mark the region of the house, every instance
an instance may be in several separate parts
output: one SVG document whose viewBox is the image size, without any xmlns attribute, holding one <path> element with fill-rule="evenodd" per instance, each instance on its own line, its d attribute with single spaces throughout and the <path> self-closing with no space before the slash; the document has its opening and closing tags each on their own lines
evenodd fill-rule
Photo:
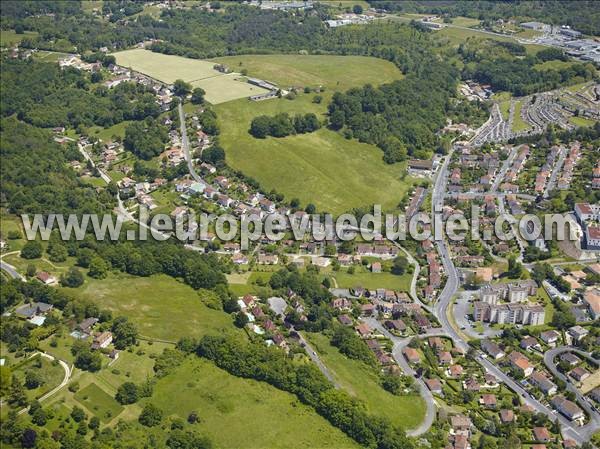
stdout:
<svg viewBox="0 0 600 449">
<path fill-rule="evenodd" d="M 433 349 L 440 350 L 444 349 L 444 345 L 442 339 L 439 337 L 430 337 L 428 340 L 428 345 Z"/>
<path fill-rule="evenodd" d="M 278 255 L 259 254 L 257 258 L 257 260 L 258 264 L 265 265 L 276 265 L 278 262 Z"/>
<path fill-rule="evenodd" d="M 280 334 L 277 334 L 273 335 L 272 339 L 275 345 L 281 348 L 286 350 L 288 349 L 288 345 L 284 337 Z"/>
<path fill-rule="evenodd" d="M 503 424 L 511 423 L 514 422 L 514 417 L 515 419 L 514 413 L 512 410 L 508 409 L 502 409 L 500 412 L 500 419 Z"/>
<path fill-rule="evenodd" d="M 463 383 L 464 388 L 468 391 L 478 392 L 481 388 L 480 384 L 473 378 L 469 379 Z"/>
<path fill-rule="evenodd" d="M 560 360 L 567 363 L 571 366 L 575 366 L 581 362 L 580 358 L 574 354 L 570 352 L 567 352 L 560 355 Z"/>
<path fill-rule="evenodd" d="M 376 311 L 376 306 L 373 304 L 370 303 L 366 304 L 362 304 L 360 307 L 362 316 L 372 316 Z"/>
<path fill-rule="evenodd" d="M 579 342 L 589 334 L 589 331 L 581 326 L 577 325 L 568 329 L 567 333 L 575 342 Z"/>
<path fill-rule="evenodd" d="M 363 338 L 370 336 L 372 332 L 371 328 L 365 323 L 359 323 L 355 328 L 355 329 L 359 335 Z"/>
<path fill-rule="evenodd" d="M 534 427 L 532 431 L 534 440 L 540 442 L 547 442 L 551 441 L 552 437 L 550 433 L 546 427 Z"/>
<path fill-rule="evenodd" d="M 543 342 L 549 345 L 554 345 L 558 341 L 560 337 L 560 333 L 554 330 L 548 330 L 550 331 L 545 331 L 540 334 L 540 338 L 541 338 Z"/>
<path fill-rule="evenodd" d="M 588 371 L 582 367 L 576 367 L 568 373 L 570 377 L 577 381 L 577 382 L 581 382 L 588 378 L 591 374 Z"/>
<path fill-rule="evenodd" d="M 472 425 L 471 419 L 467 416 L 463 415 L 455 415 L 450 418 L 450 424 L 455 433 L 470 432 Z"/>
<path fill-rule="evenodd" d="M 349 315 L 345 314 L 338 316 L 338 320 L 342 325 L 346 326 L 350 326 L 353 324 L 353 320 L 352 319 Z"/>
<path fill-rule="evenodd" d="M 405 323 L 402 320 L 398 319 L 396 320 L 387 320 L 384 322 L 384 326 L 389 330 L 393 331 L 402 332 L 406 331 L 407 328 Z"/>
<path fill-rule="evenodd" d="M 32 302 L 19 307 L 15 310 L 15 314 L 20 317 L 27 319 L 31 319 L 37 316 L 43 316 L 47 314 L 53 307 L 52 305 L 41 302 Z"/>
<path fill-rule="evenodd" d="M 557 386 L 543 374 L 536 370 L 531 376 L 530 381 L 535 385 L 546 395 L 550 396 L 556 394 L 557 390 Z"/>
<path fill-rule="evenodd" d="M 492 341 L 486 339 L 481 342 L 481 347 L 488 355 L 496 360 L 503 358 L 505 354 L 502 350 L 499 345 Z"/>
<path fill-rule="evenodd" d="M 553 407 L 570 420 L 578 420 L 584 418 L 584 413 L 578 405 L 573 402 L 567 399 L 561 395 L 556 396 L 550 401 Z"/>
<path fill-rule="evenodd" d="M 404 347 L 406 348 L 403 348 L 402 352 L 404 356 L 409 363 L 414 364 L 420 363 L 420 356 L 417 350 L 413 348 L 408 347 Z"/>
<path fill-rule="evenodd" d="M 455 379 L 459 378 L 463 373 L 463 368 L 461 365 L 455 364 L 456 365 L 451 365 L 448 369 L 447 373 L 448 377 Z"/>
<path fill-rule="evenodd" d="M 528 337 L 523 338 L 520 343 L 519 346 L 523 349 L 528 350 L 534 348 L 539 348 L 540 346 L 536 339 L 535 338 L 531 336 L 526 336 Z"/>
<path fill-rule="evenodd" d="M 373 262 L 371 266 L 371 271 L 374 273 L 381 273 L 382 267 L 380 262 Z"/>
<path fill-rule="evenodd" d="M 526 357 L 517 351 L 512 351 L 508 357 L 511 367 L 525 377 L 530 376 L 533 372 L 534 368 Z"/>
<path fill-rule="evenodd" d="M 98 321 L 98 319 L 93 317 L 90 317 L 85 319 L 76 326 L 76 329 L 81 332 L 85 334 L 90 335 L 94 326 Z"/>
<path fill-rule="evenodd" d="M 446 366 L 452 364 L 453 360 L 451 355 L 450 352 L 446 351 L 439 351 L 437 355 L 440 365 Z"/>
<path fill-rule="evenodd" d="M 241 299 L 241 300 L 245 306 L 246 307 L 252 307 L 255 303 L 255 297 L 249 294 L 245 294 Z"/>
<path fill-rule="evenodd" d="M 583 296 L 583 303 L 587 305 L 590 315 L 594 320 L 600 318 L 600 289 L 596 288 L 593 288 L 586 291 Z"/>
<path fill-rule="evenodd" d="M 488 373 L 486 373 L 484 377 L 486 386 L 490 388 L 494 388 L 498 386 L 499 385 L 498 382 L 497 378 L 493 375 Z"/>
<path fill-rule="evenodd" d="M 435 394 L 441 395 L 442 393 L 442 386 L 440 380 L 436 378 L 431 378 L 433 379 L 425 379 L 424 381 L 426 385 L 431 392 Z"/>
<path fill-rule="evenodd" d="M 113 338 L 112 333 L 108 331 L 104 331 L 106 332 L 97 333 L 94 337 L 93 342 L 91 348 L 94 349 L 100 349 L 108 347 L 112 342 Z"/>
<path fill-rule="evenodd" d="M 347 298 L 335 298 L 330 302 L 331 307 L 340 310 L 350 310 L 352 307 L 352 301 L 351 301 Z"/>
<path fill-rule="evenodd" d="M 46 285 L 51 285 L 56 283 L 57 279 L 53 276 L 45 271 L 40 271 L 36 276 L 37 279 L 41 282 Z"/>
<path fill-rule="evenodd" d="M 492 409 L 496 408 L 497 404 L 497 400 L 495 395 L 493 394 L 483 394 L 480 399 L 479 403 L 486 408 L 491 409 Z"/>
</svg>

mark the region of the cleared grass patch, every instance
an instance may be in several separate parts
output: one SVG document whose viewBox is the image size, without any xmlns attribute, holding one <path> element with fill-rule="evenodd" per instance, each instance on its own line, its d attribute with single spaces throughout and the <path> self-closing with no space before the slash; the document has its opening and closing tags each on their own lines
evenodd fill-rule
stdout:
<svg viewBox="0 0 600 449">
<path fill-rule="evenodd" d="M 193 87 L 200 87 L 206 91 L 205 99 L 212 104 L 218 104 L 268 92 L 266 89 L 248 83 L 245 78 L 235 74 L 221 75 L 223 76 L 212 77 L 191 82 Z"/>
<path fill-rule="evenodd" d="M 376 85 L 387 83 L 402 78 L 402 73 L 393 63 L 378 58 L 358 56 L 308 55 L 243 55 L 217 58 L 214 60 L 228 65 L 233 71 L 240 72 L 243 68 L 248 71 L 249 76 L 265 79 L 276 83 L 284 87 L 294 86 L 301 87 L 309 86 L 316 87 L 321 85 L 334 90 L 343 90 L 369 83 Z"/>
<path fill-rule="evenodd" d="M 583 117 L 579 117 L 573 116 L 569 118 L 569 122 L 576 126 L 583 127 L 590 127 L 595 125 L 596 121 Z"/>
<path fill-rule="evenodd" d="M 388 165 L 383 162 L 381 150 L 374 146 L 344 139 L 339 133 L 323 128 L 313 133 L 277 138 L 256 139 L 248 133 L 251 120 L 258 115 L 273 115 L 284 112 L 292 114 L 314 112 L 323 119 L 327 101 L 324 97 L 322 104 L 311 103 L 313 95 L 301 94 L 295 100 L 275 99 L 258 102 L 240 100 L 216 106 L 221 129 L 221 144 L 225 149 L 228 164 L 259 181 L 264 191 L 275 189 L 289 199 L 296 197 L 304 204 L 313 203 L 322 211 L 336 213 L 345 212 L 352 208 L 370 204 L 382 204 L 384 208 L 393 209 L 414 180 L 406 176 L 405 164 Z"/>
<path fill-rule="evenodd" d="M 26 31 L 22 34 L 18 34 L 13 30 L 0 30 L 0 46 L 5 47 L 10 46 L 16 43 L 20 43 L 24 38 L 34 38 L 39 34 L 33 31 Z"/>
<path fill-rule="evenodd" d="M 77 292 L 80 296 L 91 300 L 101 308 L 109 308 L 114 314 L 127 316 L 136 324 L 141 335 L 147 337 L 174 341 L 183 336 L 201 336 L 207 333 L 233 332 L 235 328 L 232 326 L 230 316 L 224 312 L 208 308 L 196 291 L 187 285 L 165 275 L 158 275 L 145 278 L 119 274 L 115 274 L 104 280 L 89 279 Z"/>
<path fill-rule="evenodd" d="M 334 347 L 330 345 L 328 337 L 321 334 L 307 333 L 307 337 L 314 346 L 325 364 L 342 387 L 350 393 L 365 402 L 370 413 L 388 418 L 392 423 L 405 429 L 414 428 L 423 420 L 425 412 L 425 402 L 416 394 L 404 396 L 396 396 L 384 390 L 381 386 L 375 369 L 361 362 L 350 359 L 343 355 Z"/>
<path fill-rule="evenodd" d="M 513 125 L 512 127 L 513 131 L 518 132 L 526 130 L 530 128 L 530 125 L 522 119 L 521 114 L 522 101 L 516 101 L 513 119 Z"/>
<path fill-rule="evenodd" d="M 108 422 L 118 415 L 123 411 L 124 407 L 119 404 L 115 399 L 94 383 L 90 383 L 90 384 L 78 391 L 74 396 L 77 401 L 78 402 L 104 422 Z"/>
<path fill-rule="evenodd" d="M 156 385 L 151 401 L 156 404 L 160 404 L 166 415 L 174 415 L 186 419 L 190 412 L 196 411 L 201 421 L 193 427 L 201 433 L 209 436 L 217 447 L 257 449 L 268 448 L 358 448 L 357 444 L 310 408 L 297 400 L 293 395 L 279 390 L 265 383 L 236 377 L 218 368 L 208 361 L 191 356 L 173 373 L 159 380 Z"/>
<path fill-rule="evenodd" d="M 350 274 L 340 271 L 333 274 L 340 288 L 352 288 L 358 286 L 369 289 L 383 288 L 406 292 L 410 290 L 410 286 L 412 275 L 410 274 L 405 274 L 400 276 L 389 273 L 354 272 L 354 274 Z"/>
</svg>

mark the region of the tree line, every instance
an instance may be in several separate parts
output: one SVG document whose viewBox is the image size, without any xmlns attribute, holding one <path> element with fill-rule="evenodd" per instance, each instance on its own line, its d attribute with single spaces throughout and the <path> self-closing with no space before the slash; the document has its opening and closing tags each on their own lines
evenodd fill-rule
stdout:
<svg viewBox="0 0 600 449">
<path fill-rule="evenodd" d="M 321 125 L 317 117 L 314 113 L 301 114 L 297 114 L 291 117 L 286 113 L 281 113 L 272 117 L 264 115 L 256 117 L 252 120 L 249 131 L 251 135 L 257 138 L 264 138 L 267 136 L 280 137 L 284 137 L 295 134 L 301 134 L 313 132 L 319 129 Z"/>
</svg>

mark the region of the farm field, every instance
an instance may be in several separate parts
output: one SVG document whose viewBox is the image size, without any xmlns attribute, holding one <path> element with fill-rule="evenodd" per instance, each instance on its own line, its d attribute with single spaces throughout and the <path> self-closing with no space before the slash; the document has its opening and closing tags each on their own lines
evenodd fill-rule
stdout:
<svg viewBox="0 0 600 449">
<path fill-rule="evenodd" d="M 183 336 L 201 336 L 207 333 L 220 333 L 235 329 L 231 324 L 231 318 L 224 312 L 211 309 L 204 304 L 197 292 L 187 285 L 165 275 L 158 275 L 145 278 L 131 276 L 119 273 L 102 280 L 86 279 L 86 284 L 75 291 L 82 297 L 90 299 L 100 307 L 110 309 L 114 314 L 127 316 L 136 324 L 141 335 L 145 337 L 174 341 Z"/>
<path fill-rule="evenodd" d="M 74 396 L 78 402 L 96 415 L 102 421 L 109 421 L 120 414 L 123 408 L 115 399 L 94 383 L 90 383 L 90 384 L 78 391 Z"/>
<path fill-rule="evenodd" d="M 118 64 L 145 74 L 160 81 L 171 84 L 177 79 L 181 79 L 189 83 L 194 87 L 202 87 L 206 92 L 205 99 L 211 103 L 216 104 L 266 92 L 266 90 L 249 84 L 238 75 L 221 73 L 213 68 L 215 62 L 187 58 L 179 56 L 162 54 L 143 49 L 131 49 L 113 54 Z"/>
<path fill-rule="evenodd" d="M 368 204 L 382 204 L 384 208 L 394 208 L 402 196 L 412 185 L 412 178 L 405 178 L 405 164 L 388 165 L 383 162 L 381 150 L 374 146 L 344 139 L 339 133 L 323 128 L 313 133 L 279 138 L 256 139 L 248 133 L 251 120 L 258 115 L 273 115 L 284 112 L 292 114 L 313 112 L 323 117 L 327 100 L 318 105 L 311 102 L 313 95 L 301 94 L 295 100 L 275 99 L 259 102 L 251 102 L 243 100 L 221 104 L 216 107 L 221 129 L 221 143 L 225 150 L 228 163 L 233 167 L 258 180 L 264 190 L 275 189 L 289 199 L 298 197 L 303 205 L 313 203 L 322 211 L 339 213 Z"/>
<path fill-rule="evenodd" d="M 390 82 L 402 78 L 402 74 L 398 68 L 390 62 L 378 58 L 358 56 L 307 55 L 244 55 L 217 58 L 213 60 L 227 65 L 236 72 L 246 69 L 249 76 L 265 79 L 276 83 L 282 87 L 296 86 L 301 87 L 309 86 L 313 87 L 324 86 L 329 89 L 342 91 L 368 83 L 376 85 Z"/>
<path fill-rule="evenodd" d="M 176 371 L 159 380 L 154 389 L 154 395 L 148 400 L 163 407 L 166 416 L 178 416 L 185 420 L 191 411 L 197 411 L 201 421 L 193 427 L 201 433 L 210 437 L 216 447 L 231 448 L 315 448 L 358 448 L 357 444 L 310 408 L 297 400 L 293 395 L 279 390 L 265 383 L 233 376 L 215 366 L 211 362 L 191 356 Z"/>
<path fill-rule="evenodd" d="M 417 394 L 405 396 L 395 396 L 382 388 L 377 377 L 376 370 L 359 361 L 351 360 L 339 352 L 337 348 L 330 345 L 328 337 L 321 334 L 307 333 L 307 338 L 314 346 L 325 364 L 342 387 L 351 394 L 365 402 L 369 411 L 375 415 L 386 417 L 394 424 L 407 429 L 417 427 L 424 417 L 425 409 L 424 401 Z"/>
</svg>

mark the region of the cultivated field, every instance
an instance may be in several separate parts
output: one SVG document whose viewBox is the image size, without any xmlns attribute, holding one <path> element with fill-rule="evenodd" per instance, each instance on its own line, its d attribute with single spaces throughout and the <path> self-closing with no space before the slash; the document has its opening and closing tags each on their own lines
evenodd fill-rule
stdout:
<svg viewBox="0 0 600 449">
<path fill-rule="evenodd" d="M 224 63 L 237 73 L 246 68 L 249 76 L 261 78 L 277 83 L 283 87 L 295 86 L 300 87 L 310 86 L 315 87 L 321 85 L 334 90 L 345 90 L 368 83 L 377 85 L 393 81 L 402 78 L 402 74 L 398 68 L 390 62 L 378 58 L 358 56 L 307 55 L 243 55 L 217 58 L 213 61 Z"/>
<path fill-rule="evenodd" d="M 214 442 L 216 447 L 229 448 L 268 448 L 272 449 L 285 448 L 358 448 L 357 444 L 310 408 L 297 400 L 293 395 L 279 390 L 263 382 L 235 377 L 218 368 L 208 361 L 191 356 L 176 371 L 157 381 L 151 401 L 162 406 L 166 415 L 173 415 L 186 419 L 191 411 L 196 411 L 200 417 L 200 422 L 194 426 L 200 433 L 209 436 Z"/>
<path fill-rule="evenodd" d="M 264 89 L 248 84 L 245 79 L 238 75 L 230 74 L 226 75 L 214 69 L 215 61 L 207 61 L 157 53 L 142 49 L 132 49 L 114 53 L 117 64 L 145 74 L 160 81 L 171 84 L 177 79 L 181 79 L 189 83 L 194 87 L 202 87 L 206 92 L 206 100 L 211 103 L 216 104 L 266 92 Z"/>
<path fill-rule="evenodd" d="M 274 189 L 284 194 L 287 199 L 298 197 L 302 204 L 313 203 L 322 211 L 336 213 L 348 211 L 352 208 L 371 204 L 380 204 L 388 208 L 394 208 L 412 183 L 410 178 L 403 178 L 406 170 L 403 164 L 387 165 L 382 160 L 383 152 L 375 146 L 345 139 L 339 133 L 323 128 L 313 133 L 278 138 L 256 139 L 248 133 L 251 119 L 259 115 L 274 115 L 283 111 L 291 114 L 314 112 L 323 118 L 329 98 L 324 98 L 320 105 L 312 103 L 313 95 L 301 94 L 295 100 L 275 99 L 259 102 L 240 100 L 219 105 L 216 109 L 221 127 L 221 144 L 225 148 L 228 164 L 259 181 L 263 189 L 267 191 Z"/>
</svg>

